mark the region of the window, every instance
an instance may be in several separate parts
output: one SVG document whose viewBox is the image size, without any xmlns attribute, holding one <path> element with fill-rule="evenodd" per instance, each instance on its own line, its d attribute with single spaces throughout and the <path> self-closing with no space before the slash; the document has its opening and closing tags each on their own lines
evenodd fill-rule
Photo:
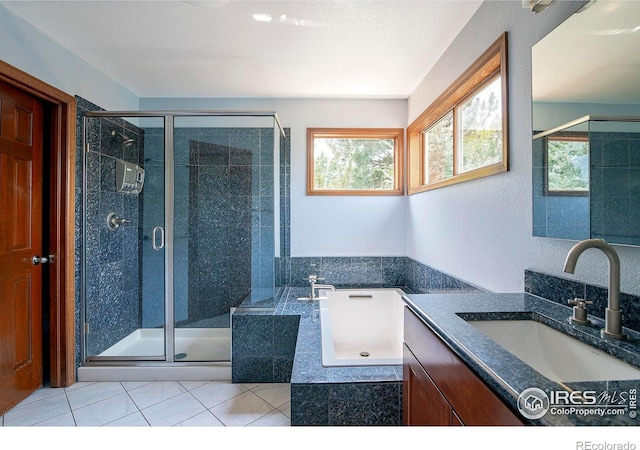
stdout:
<svg viewBox="0 0 640 450">
<path fill-rule="evenodd" d="M 564 137 L 553 136 L 546 137 L 546 165 L 547 169 L 546 190 L 548 195 L 560 195 L 587 196 L 589 192 L 589 144 L 587 133 L 573 133 Z"/>
<path fill-rule="evenodd" d="M 508 167 L 507 60 L 507 33 L 504 33 L 472 66 L 408 127 L 408 191 L 412 194 L 507 171 Z"/>
<path fill-rule="evenodd" d="M 402 172 L 403 129 L 332 129 L 308 128 L 307 133 L 308 159 L 307 190 L 308 195 L 403 195 Z"/>
</svg>

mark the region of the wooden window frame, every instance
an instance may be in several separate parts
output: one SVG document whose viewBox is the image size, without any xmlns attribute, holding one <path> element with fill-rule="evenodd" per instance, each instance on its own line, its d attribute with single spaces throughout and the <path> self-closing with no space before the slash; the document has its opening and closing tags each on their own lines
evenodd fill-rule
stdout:
<svg viewBox="0 0 640 450">
<path fill-rule="evenodd" d="M 342 196 L 385 196 L 404 195 L 403 165 L 404 145 L 404 128 L 307 128 L 307 195 Z M 370 139 L 394 139 L 394 185 L 392 189 L 382 190 L 346 189 L 341 190 L 335 189 L 316 189 L 314 185 L 315 174 L 314 159 L 314 138 L 338 138 L 355 139 L 359 138 Z"/>
<path fill-rule="evenodd" d="M 508 151 L 509 142 L 508 125 L 508 75 L 507 52 L 507 32 L 505 32 L 443 93 L 407 128 L 408 150 L 408 191 L 409 195 L 505 172 L 509 170 Z M 424 164 L 424 145 L 423 132 L 428 129 L 448 113 L 464 103 L 468 98 L 476 93 L 498 75 L 501 79 L 502 137 L 502 161 L 462 173 L 457 173 L 457 145 L 456 141 L 459 130 L 454 128 L 454 176 L 431 183 L 427 182 Z"/>
</svg>

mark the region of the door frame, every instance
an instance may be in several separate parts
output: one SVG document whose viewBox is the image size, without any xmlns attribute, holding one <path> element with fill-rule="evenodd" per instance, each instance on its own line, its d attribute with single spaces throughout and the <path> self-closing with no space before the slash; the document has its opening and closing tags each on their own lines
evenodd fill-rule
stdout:
<svg viewBox="0 0 640 450">
<path fill-rule="evenodd" d="M 44 105 L 45 123 L 49 123 L 48 140 L 44 142 L 44 163 L 49 165 L 51 182 L 49 186 L 45 186 L 45 195 L 48 191 L 49 217 L 43 217 L 43 234 L 48 226 L 50 244 L 49 253 L 55 255 L 55 262 L 49 266 L 49 296 L 42 301 L 48 301 L 50 314 L 49 325 L 50 387 L 66 387 L 75 383 L 75 260 L 75 178 L 76 156 L 76 101 L 74 97 L 40 80 L 5 62 L 0 59 L 0 80 L 42 101 Z"/>
</svg>

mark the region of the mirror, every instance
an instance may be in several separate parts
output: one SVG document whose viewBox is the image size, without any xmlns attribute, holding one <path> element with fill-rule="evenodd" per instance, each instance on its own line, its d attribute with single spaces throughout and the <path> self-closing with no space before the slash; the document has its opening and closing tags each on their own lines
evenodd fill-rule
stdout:
<svg viewBox="0 0 640 450">
<path fill-rule="evenodd" d="M 534 46 L 532 50 L 533 166 L 533 236 L 575 240 L 601 238 L 611 243 L 640 246 L 640 75 L 640 2 L 597 0 L 588 3 Z"/>
</svg>

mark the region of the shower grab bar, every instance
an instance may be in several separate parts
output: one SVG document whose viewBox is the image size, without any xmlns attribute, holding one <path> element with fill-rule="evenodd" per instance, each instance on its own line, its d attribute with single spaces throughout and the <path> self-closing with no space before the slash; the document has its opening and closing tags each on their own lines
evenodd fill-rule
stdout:
<svg viewBox="0 0 640 450">
<path fill-rule="evenodd" d="M 155 226 L 153 230 L 152 235 L 152 246 L 153 250 L 158 251 L 160 251 L 163 247 L 164 249 L 165 241 L 165 235 L 163 227 L 159 226 Z M 160 244 L 158 247 L 157 242 L 157 235 L 159 231 L 160 233 Z"/>
<path fill-rule="evenodd" d="M 349 295 L 348 298 L 351 299 L 371 299 L 374 297 L 371 295 Z"/>
</svg>

